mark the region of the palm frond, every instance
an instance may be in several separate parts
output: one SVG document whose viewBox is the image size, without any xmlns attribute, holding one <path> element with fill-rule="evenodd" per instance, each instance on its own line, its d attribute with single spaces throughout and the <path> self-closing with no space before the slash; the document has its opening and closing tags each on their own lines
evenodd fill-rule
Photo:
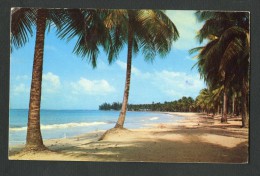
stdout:
<svg viewBox="0 0 260 176">
<path fill-rule="evenodd" d="M 18 48 L 22 47 L 28 42 L 30 37 L 32 37 L 33 33 L 33 27 L 35 27 L 36 19 L 36 13 L 35 9 L 29 8 L 21 8 L 17 9 L 14 9 L 12 14 L 11 17 L 11 47 L 13 47 L 13 46 L 18 49 Z"/>
</svg>

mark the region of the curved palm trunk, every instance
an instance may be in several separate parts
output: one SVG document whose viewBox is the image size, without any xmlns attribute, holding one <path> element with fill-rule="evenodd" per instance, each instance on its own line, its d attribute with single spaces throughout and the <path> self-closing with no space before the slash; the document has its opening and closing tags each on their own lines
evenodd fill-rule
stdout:
<svg viewBox="0 0 260 176">
<path fill-rule="evenodd" d="M 46 23 L 46 17 L 47 15 L 46 10 L 40 9 L 39 9 L 37 13 L 37 25 L 35 49 L 32 76 L 29 107 L 28 122 L 27 134 L 26 141 L 26 149 L 33 150 L 41 150 L 45 149 L 42 138 L 40 126 L 40 112 L 41 94 L 42 74 L 43 62 L 44 40 L 45 31 Z"/>
<path fill-rule="evenodd" d="M 127 109 L 128 100 L 130 87 L 131 71 L 132 53 L 133 36 L 133 32 L 129 23 L 128 27 L 129 25 L 128 44 L 128 48 L 127 61 L 126 78 L 124 94 L 122 106 L 120 114 L 117 122 L 115 126 L 115 128 L 123 128 L 124 123 Z"/>
<path fill-rule="evenodd" d="M 243 79 L 242 92 L 242 106 L 241 110 L 242 118 L 242 127 L 248 127 L 249 125 L 249 117 L 247 111 L 247 92 L 246 83 L 245 79 Z"/>
</svg>

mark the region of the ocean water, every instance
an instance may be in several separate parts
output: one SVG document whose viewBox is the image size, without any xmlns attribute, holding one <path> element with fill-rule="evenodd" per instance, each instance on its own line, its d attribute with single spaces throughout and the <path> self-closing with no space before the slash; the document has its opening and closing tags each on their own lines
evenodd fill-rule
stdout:
<svg viewBox="0 0 260 176">
<path fill-rule="evenodd" d="M 41 128 L 43 140 L 44 139 L 66 138 L 75 136 L 89 132 L 100 130 L 107 130 L 114 127 L 120 112 L 118 111 L 111 111 L 89 110 L 41 110 Z M 124 126 L 129 129 L 146 128 L 150 125 L 156 123 L 162 123 L 173 122 L 182 118 L 183 117 L 174 116 L 166 114 L 153 112 L 135 112 L 129 111 L 126 115 L 126 120 Z M 9 145 L 21 144 L 25 144 L 26 134 L 26 130 L 28 114 L 28 110 L 22 109 L 10 109 L 9 128 Z"/>
</svg>

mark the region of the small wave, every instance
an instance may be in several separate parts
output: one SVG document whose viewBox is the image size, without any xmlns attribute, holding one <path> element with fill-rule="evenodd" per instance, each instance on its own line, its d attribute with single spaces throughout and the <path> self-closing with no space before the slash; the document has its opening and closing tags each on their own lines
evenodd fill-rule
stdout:
<svg viewBox="0 0 260 176">
<path fill-rule="evenodd" d="M 152 117 L 148 119 L 152 121 L 154 120 L 158 120 L 160 118 L 158 117 Z"/>
<path fill-rule="evenodd" d="M 89 123 L 73 123 L 59 124 L 45 125 L 41 125 L 41 129 L 44 130 L 48 130 L 55 129 L 60 128 L 58 129 L 66 128 L 81 127 L 93 126 L 100 125 L 104 125 L 108 123 L 102 122 L 91 122 Z M 18 128 L 10 128 L 10 131 L 22 131 L 27 130 L 27 127 L 22 127 Z"/>
<path fill-rule="evenodd" d="M 24 127 L 22 125 L 10 125 L 10 128 L 17 128 Z"/>
<path fill-rule="evenodd" d="M 107 123 L 110 124 L 115 124 L 116 122 L 117 121 L 108 120 Z"/>
</svg>

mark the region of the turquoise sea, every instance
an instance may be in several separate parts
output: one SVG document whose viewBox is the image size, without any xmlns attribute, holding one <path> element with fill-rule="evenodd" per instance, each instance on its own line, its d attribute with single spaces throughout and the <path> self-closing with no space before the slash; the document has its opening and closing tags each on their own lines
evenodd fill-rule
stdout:
<svg viewBox="0 0 260 176">
<path fill-rule="evenodd" d="M 41 110 L 41 127 L 43 139 L 67 138 L 75 136 L 89 132 L 100 130 L 107 130 L 114 127 L 120 112 L 118 111 L 111 111 L 89 110 Z M 158 123 L 162 123 L 173 122 L 182 118 L 183 117 L 174 116 L 166 114 L 153 112 L 137 112 L 129 111 L 126 116 L 125 127 L 129 129 L 146 128 L 151 124 Z M 26 129 L 28 114 L 28 109 L 10 109 L 9 128 L 9 145 L 21 144 L 25 144 L 26 134 Z"/>
</svg>

